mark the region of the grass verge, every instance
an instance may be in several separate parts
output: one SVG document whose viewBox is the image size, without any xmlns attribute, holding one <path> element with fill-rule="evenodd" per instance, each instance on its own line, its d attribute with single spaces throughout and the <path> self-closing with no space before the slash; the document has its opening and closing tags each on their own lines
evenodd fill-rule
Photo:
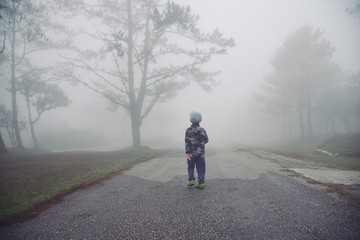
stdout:
<svg viewBox="0 0 360 240">
<path fill-rule="evenodd" d="M 144 148 L 140 149 L 129 149 L 120 151 L 108 152 L 75 152 L 55 153 L 33 154 L 27 155 L 9 154 L 0 156 L 0 223 L 4 222 L 11 217 L 18 215 L 40 204 L 60 196 L 103 179 L 110 175 L 127 169 L 137 163 L 151 159 L 163 153 L 163 151 L 154 150 Z"/>
<path fill-rule="evenodd" d="M 267 151 L 275 154 L 284 156 L 301 160 L 311 162 L 317 163 L 332 168 L 346 170 L 355 170 L 360 171 L 360 158 L 342 157 L 332 157 L 302 153 L 297 153 L 285 151 L 270 149 L 264 149 L 262 150 Z"/>
</svg>

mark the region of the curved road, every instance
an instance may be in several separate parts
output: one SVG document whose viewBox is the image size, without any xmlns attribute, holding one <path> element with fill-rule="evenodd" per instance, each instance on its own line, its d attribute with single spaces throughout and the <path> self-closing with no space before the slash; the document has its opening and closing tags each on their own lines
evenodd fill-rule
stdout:
<svg viewBox="0 0 360 240">
<path fill-rule="evenodd" d="M 287 169 L 317 169 L 321 167 L 296 160 L 259 152 L 235 151 L 231 149 L 222 149 L 216 151 L 208 151 L 207 162 L 206 189 L 187 188 L 186 161 L 183 152 L 174 153 L 137 165 L 128 171 L 107 181 L 101 186 L 94 186 L 71 194 L 62 202 L 51 207 L 35 219 L 0 229 L 0 239 L 32 239 L 107 239 L 275 239 L 360 239 L 360 208 L 351 206 L 346 201 L 327 193 L 321 186 L 309 184 L 301 178 L 290 176 Z"/>
</svg>

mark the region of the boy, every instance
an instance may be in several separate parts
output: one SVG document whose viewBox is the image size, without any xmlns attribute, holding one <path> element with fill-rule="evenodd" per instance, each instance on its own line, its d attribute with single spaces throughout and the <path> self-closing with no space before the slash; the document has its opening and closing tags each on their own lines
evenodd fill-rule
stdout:
<svg viewBox="0 0 360 240">
<path fill-rule="evenodd" d="M 199 123 L 201 122 L 202 118 L 201 113 L 197 112 L 190 112 L 190 120 L 192 124 L 186 131 L 185 136 L 185 153 L 187 154 L 188 172 L 188 178 L 189 182 L 187 186 L 190 187 L 195 185 L 194 167 L 196 166 L 197 171 L 198 175 L 198 184 L 195 188 L 201 189 L 205 189 L 205 166 L 206 168 L 205 159 L 205 145 L 208 141 L 208 137 L 206 131 L 200 127 Z"/>
</svg>

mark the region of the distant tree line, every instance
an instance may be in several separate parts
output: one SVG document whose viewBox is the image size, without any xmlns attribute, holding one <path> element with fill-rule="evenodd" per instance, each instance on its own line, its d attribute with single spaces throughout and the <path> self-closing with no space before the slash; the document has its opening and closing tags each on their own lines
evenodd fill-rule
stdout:
<svg viewBox="0 0 360 240">
<path fill-rule="evenodd" d="M 288 36 L 283 45 L 279 48 L 273 56 L 271 64 L 273 68 L 272 72 L 265 76 L 259 92 L 254 97 L 254 107 L 257 113 L 264 114 L 278 119 L 282 131 L 289 139 L 296 138 L 312 138 L 314 135 L 314 122 L 317 122 L 317 128 L 322 128 L 322 134 L 335 134 L 335 126 L 336 122 L 341 123 L 348 132 L 352 132 L 351 121 L 359 121 L 360 113 L 360 72 L 355 73 L 350 75 L 344 72 L 336 63 L 332 61 L 332 55 L 335 50 L 331 43 L 323 37 L 323 32 L 308 25 L 299 29 Z"/>
</svg>

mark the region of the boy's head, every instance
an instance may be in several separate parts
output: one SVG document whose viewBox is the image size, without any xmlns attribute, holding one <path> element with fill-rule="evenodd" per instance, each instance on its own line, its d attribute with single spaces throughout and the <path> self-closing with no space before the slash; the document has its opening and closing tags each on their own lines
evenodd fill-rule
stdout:
<svg viewBox="0 0 360 240">
<path fill-rule="evenodd" d="M 194 111 L 190 113 L 190 122 L 195 123 L 200 123 L 202 119 L 202 117 L 201 113 Z"/>
</svg>

